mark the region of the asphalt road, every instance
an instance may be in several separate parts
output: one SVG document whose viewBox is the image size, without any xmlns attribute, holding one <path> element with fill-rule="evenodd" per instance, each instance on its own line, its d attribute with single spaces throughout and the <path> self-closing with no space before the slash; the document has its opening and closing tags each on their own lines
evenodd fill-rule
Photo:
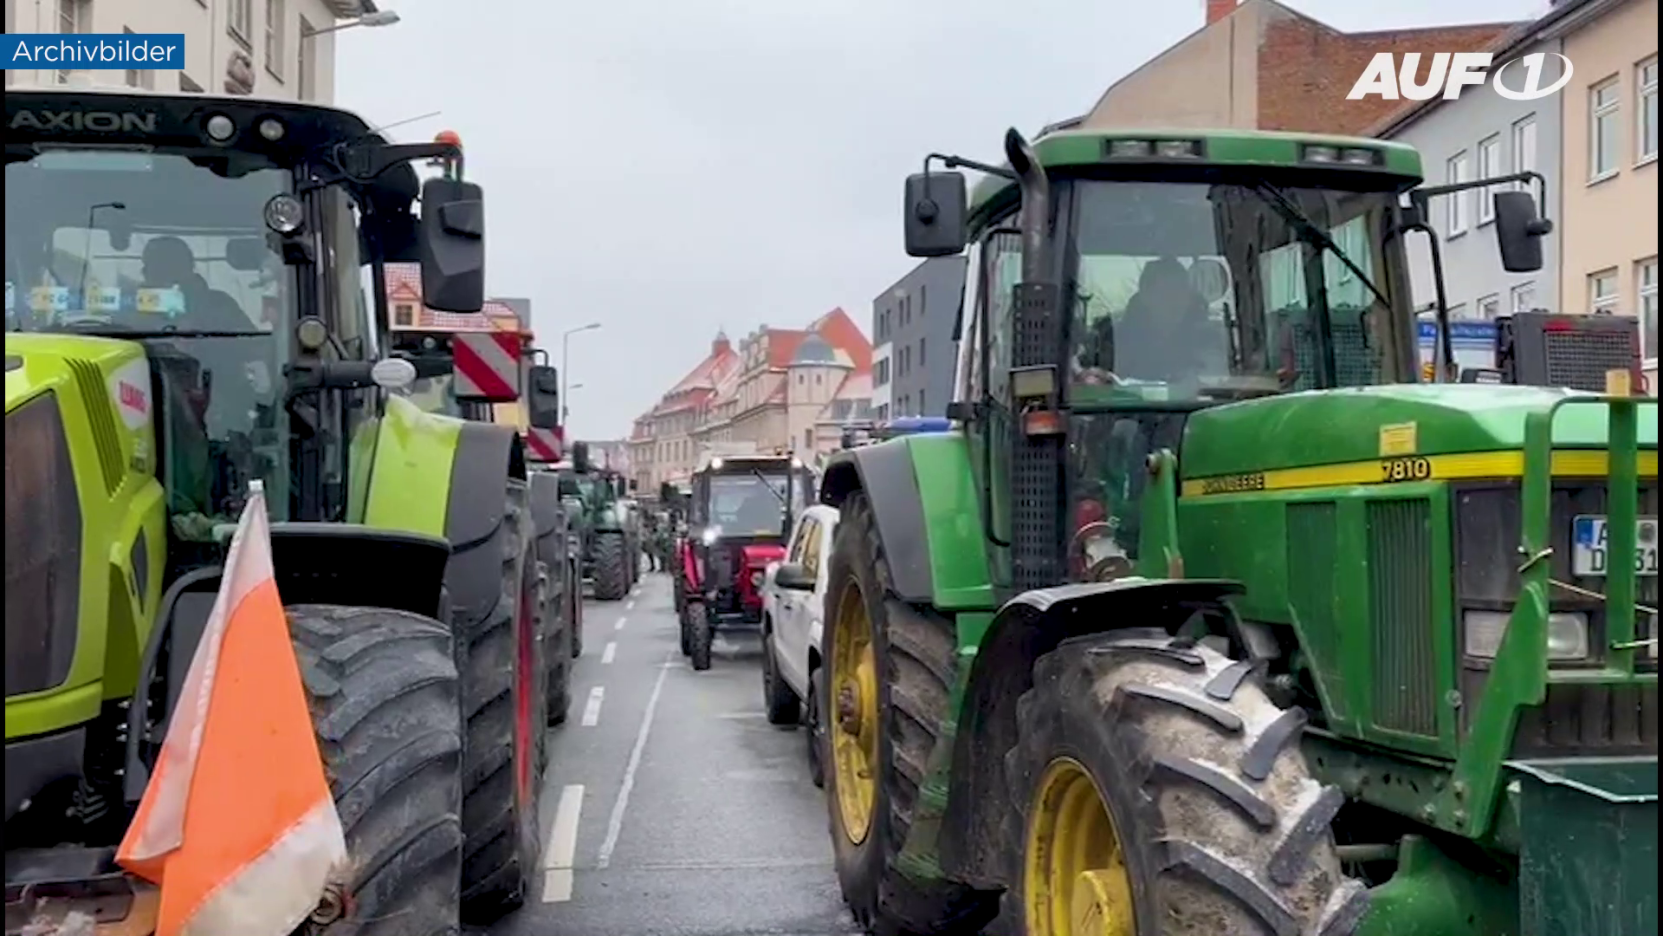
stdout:
<svg viewBox="0 0 1663 936">
<path fill-rule="evenodd" d="M 551 760 L 542 800 L 544 881 L 523 908 L 490 928 L 488 936 L 842 936 L 859 932 L 844 910 L 833 872 L 824 797 L 808 780 L 803 732 L 768 726 L 762 711 L 759 650 L 756 640 L 719 641 L 712 669 L 695 674 L 680 654 L 669 584 L 665 576 L 650 573 L 626 601 L 585 603 L 584 655 L 576 662 L 570 720 L 551 734 Z"/>
</svg>

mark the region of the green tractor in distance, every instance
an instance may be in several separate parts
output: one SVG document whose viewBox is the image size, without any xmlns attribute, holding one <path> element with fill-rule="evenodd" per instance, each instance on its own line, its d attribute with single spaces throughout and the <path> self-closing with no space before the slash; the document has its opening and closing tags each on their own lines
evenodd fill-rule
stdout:
<svg viewBox="0 0 1663 936">
<path fill-rule="evenodd" d="M 630 487 L 621 473 L 594 465 L 590 458 L 587 442 L 573 442 L 569 465 L 562 469 L 562 494 L 581 498 L 584 510 L 583 551 L 583 572 L 585 580 L 591 582 L 595 599 L 603 601 L 622 600 L 640 579 L 640 536 L 638 510 L 630 496 Z"/>
<path fill-rule="evenodd" d="M 484 221 L 481 188 L 458 178 L 419 181 L 410 161 L 461 155 L 454 143 L 393 145 L 354 115 L 330 108 L 249 98 L 13 88 L 6 89 L 6 870 L 7 920 L 76 894 L 94 902 L 104 923 L 141 887 L 112 864 L 113 852 L 143 792 L 218 589 L 226 541 L 256 480 L 269 506 L 276 576 L 353 862 L 340 892 L 314 915 L 317 931 L 375 936 L 407 932 L 412 919 L 433 932 L 456 932 L 459 916 L 488 919 L 523 902 L 537 866 L 542 666 L 533 622 L 525 459 L 512 429 L 422 413 L 404 394 L 417 376 L 410 362 L 374 356 L 386 340 L 385 264 L 419 261 L 426 303 L 448 312 L 477 313 L 483 305 Z M 122 932 L 150 933 L 146 920 L 128 918 Z"/>
<path fill-rule="evenodd" d="M 856 918 L 874 934 L 1002 933 L 1029 936 L 1609 936 L 1657 929 L 1656 402 L 1631 399 L 1617 370 L 1608 396 L 1532 387 L 1419 383 L 1403 236 L 1425 217 L 1419 154 L 1393 142 L 1258 132 L 1055 132 L 1032 144 L 1010 130 L 1004 167 L 946 159 L 989 174 L 971 200 L 958 173 L 917 174 L 906 183 L 906 247 L 913 257 L 970 253 L 951 433 L 912 435 L 833 454 L 821 498 L 843 511 L 829 565 L 820 691 L 829 704 L 827 800 L 840 886 Z M 1495 188 L 1496 228 L 1505 269 L 1539 269 L 1544 224 L 1520 176 L 1466 185 Z"/>
</svg>

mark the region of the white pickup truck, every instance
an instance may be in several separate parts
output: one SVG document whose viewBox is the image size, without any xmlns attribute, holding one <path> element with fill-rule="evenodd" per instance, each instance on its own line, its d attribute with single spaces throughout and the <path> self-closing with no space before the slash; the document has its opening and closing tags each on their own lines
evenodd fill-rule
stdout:
<svg viewBox="0 0 1663 936">
<path fill-rule="evenodd" d="M 816 786 L 823 786 L 824 733 L 820 715 L 821 705 L 814 687 L 819 660 L 829 556 L 839 513 L 836 508 L 817 504 L 804 509 L 795 522 L 785 560 L 767 567 L 762 587 L 764 643 L 762 665 L 764 702 L 769 723 L 785 727 L 805 723 L 810 772 Z"/>
</svg>

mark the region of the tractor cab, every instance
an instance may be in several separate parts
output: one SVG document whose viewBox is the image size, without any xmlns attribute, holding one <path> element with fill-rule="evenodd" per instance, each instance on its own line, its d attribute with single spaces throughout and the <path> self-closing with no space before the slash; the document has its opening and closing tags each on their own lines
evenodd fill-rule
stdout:
<svg viewBox="0 0 1663 936">
<path fill-rule="evenodd" d="M 717 629 L 752 629 L 761 625 L 761 587 L 767 565 L 784 559 L 787 540 L 795 517 L 815 500 L 816 484 L 814 473 L 798 458 L 782 453 L 710 456 L 693 476 L 688 504 L 688 533 L 681 545 L 676 569 L 679 605 L 682 610 L 682 647 L 697 669 L 709 668 L 709 639 Z"/>
</svg>

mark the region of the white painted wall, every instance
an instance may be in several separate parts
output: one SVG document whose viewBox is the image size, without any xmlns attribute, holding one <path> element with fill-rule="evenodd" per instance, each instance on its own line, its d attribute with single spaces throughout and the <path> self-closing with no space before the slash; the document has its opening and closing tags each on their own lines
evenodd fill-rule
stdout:
<svg viewBox="0 0 1663 936">
<path fill-rule="evenodd" d="M 352 9 L 354 4 L 316 0 L 6 0 L 5 32 L 59 33 L 72 21 L 77 33 L 182 33 L 185 37 L 185 68 L 178 70 L 146 72 L 81 72 L 80 78 L 91 77 L 98 85 L 131 83 L 163 93 L 196 90 L 214 94 L 224 93 L 228 63 L 238 50 L 253 60 L 254 96 L 331 103 L 334 97 L 334 33 L 302 38 L 302 21 L 311 29 L 322 29 L 337 23 L 335 9 Z M 56 71 L 6 71 L 6 83 L 52 83 L 58 79 Z M 307 74 L 302 76 L 302 46 L 304 42 Z M 246 24 L 236 22 L 246 15 Z"/>
</svg>

